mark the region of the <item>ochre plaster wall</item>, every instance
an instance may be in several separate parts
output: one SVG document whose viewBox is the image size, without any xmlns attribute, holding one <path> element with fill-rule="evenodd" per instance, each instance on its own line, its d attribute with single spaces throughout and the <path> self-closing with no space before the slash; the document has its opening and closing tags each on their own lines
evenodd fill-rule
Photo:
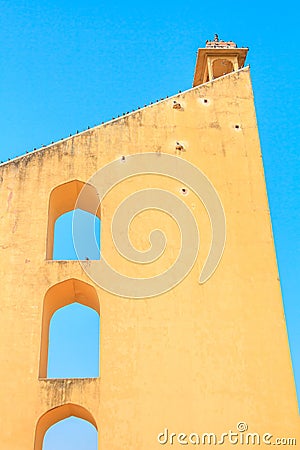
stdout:
<svg viewBox="0 0 300 450">
<path fill-rule="evenodd" d="M 249 70 L 245 68 L 78 135 L 12 161 L 1 166 L 1 280 L 0 323 L 1 411 L 0 434 L 1 449 L 10 450 L 33 450 L 37 423 L 46 412 L 61 405 L 72 405 L 59 410 L 59 419 L 73 413 L 95 421 L 99 432 L 99 450 L 152 450 L 161 448 L 156 436 L 166 427 L 172 432 L 226 432 L 243 419 L 252 431 L 300 438 L 298 411 L 270 221 Z M 86 181 L 102 166 L 125 155 L 154 151 L 174 154 L 177 140 L 183 144 L 185 151 L 176 154 L 200 168 L 214 185 L 223 203 L 227 224 L 227 239 L 224 254 L 217 270 L 207 282 L 200 286 L 198 279 L 209 249 L 211 234 L 209 221 L 205 208 L 192 192 L 182 197 L 180 182 L 156 175 L 131 178 L 117 186 L 104 199 L 101 210 L 102 230 L 101 249 L 113 267 L 131 276 L 150 276 L 167 268 L 177 255 L 179 231 L 171 218 L 157 211 L 144 212 L 132 222 L 131 239 L 140 250 L 147 248 L 148 232 L 155 228 L 164 228 L 169 244 L 162 258 L 148 267 L 128 263 L 114 250 L 110 232 L 110 222 L 116 205 L 130 193 L 147 186 L 162 187 L 183 199 L 194 213 L 200 230 L 201 246 L 195 266 L 186 278 L 174 289 L 155 298 L 139 300 L 121 298 L 103 291 L 88 278 L 78 261 L 46 261 L 49 197 L 54 187 L 73 180 Z M 55 380 L 39 379 L 44 297 L 51 287 L 67 279 L 76 279 L 92 285 L 99 297 L 101 320 L 100 379 Z M 45 430 L 53 420 L 52 413 L 39 421 Z M 181 111 L 173 108 L 174 98 L 182 105 Z M 38 442 L 34 450 L 41 450 Z"/>
</svg>

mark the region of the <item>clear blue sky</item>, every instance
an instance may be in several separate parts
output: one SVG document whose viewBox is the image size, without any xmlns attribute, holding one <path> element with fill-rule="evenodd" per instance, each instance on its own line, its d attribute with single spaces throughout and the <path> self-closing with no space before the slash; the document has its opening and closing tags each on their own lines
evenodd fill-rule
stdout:
<svg viewBox="0 0 300 450">
<path fill-rule="evenodd" d="M 299 77 L 300 70 L 299 53 L 299 4 L 295 0 L 286 4 L 253 0 L 252 2 L 190 1 L 113 1 L 19 1 L 10 2 L 1 0 L 0 33 L 1 50 L 0 59 L 0 111 L 1 117 L 0 160 L 11 158 L 94 125 L 157 99 L 191 87 L 196 50 L 217 32 L 221 38 L 234 40 L 239 46 L 248 46 L 250 50 L 247 62 L 250 63 L 276 248 L 294 367 L 300 394 L 300 307 L 298 282 L 300 278 L 299 197 L 299 143 L 300 139 L 299 100 L 300 96 Z M 54 450 L 61 450 L 57 444 Z"/>
</svg>

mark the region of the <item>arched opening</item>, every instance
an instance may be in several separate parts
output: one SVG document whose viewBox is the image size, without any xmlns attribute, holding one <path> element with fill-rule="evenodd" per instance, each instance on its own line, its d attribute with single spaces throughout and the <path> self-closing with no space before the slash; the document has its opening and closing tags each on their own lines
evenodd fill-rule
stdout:
<svg viewBox="0 0 300 450">
<path fill-rule="evenodd" d="M 39 378 L 76 378 L 95 377 L 99 376 L 100 316 L 99 300 L 95 288 L 87 283 L 77 279 L 68 279 L 53 286 L 48 290 L 44 298 L 42 324 Z M 56 336 L 51 333 L 51 342 L 49 341 L 52 319 Z M 51 360 L 49 365 L 49 355 Z"/>
<path fill-rule="evenodd" d="M 41 416 L 37 423 L 35 435 L 34 450 L 60 450 L 59 443 L 57 443 L 55 447 L 45 448 L 43 444 L 48 445 L 45 435 L 50 428 L 54 425 L 68 418 L 77 418 L 87 422 L 91 424 L 97 432 L 97 427 L 95 419 L 92 415 L 88 410 L 81 406 L 69 403 L 52 409 Z M 74 440 L 73 441 L 73 447 L 69 447 L 76 450 L 81 448 L 75 447 Z M 85 448 L 89 448 L 91 450 L 96 450 L 98 447 L 92 448 L 86 446 Z M 92 442 L 95 442 L 95 434 L 92 438 Z M 65 445 L 60 447 L 66 449 Z M 90 428 L 88 431 L 90 432 Z"/>
<path fill-rule="evenodd" d="M 226 59 L 217 59 L 213 62 L 212 66 L 213 74 L 214 79 L 229 73 L 233 71 L 234 69 L 233 63 L 230 60 Z"/>
<path fill-rule="evenodd" d="M 72 416 L 62 420 L 51 426 L 45 433 L 43 444 L 43 450 L 98 450 L 98 433 L 94 426 L 87 421 Z"/>
<path fill-rule="evenodd" d="M 62 216 L 73 211 L 76 213 L 75 217 L 78 223 L 83 226 L 83 231 L 82 235 L 84 238 L 79 250 L 78 255 L 68 258 L 68 253 L 65 258 L 63 253 L 57 253 L 57 248 L 55 248 L 56 252 L 56 259 L 91 259 L 86 253 L 92 252 L 92 256 L 95 257 L 95 247 L 99 248 L 97 258 L 93 259 L 99 259 L 100 255 L 99 245 L 100 241 L 100 227 L 99 223 L 100 219 L 100 206 L 96 188 L 90 185 L 77 180 L 73 180 L 56 187 L 51 191 L 49 202 L 47 240 L 46 259 L 53 259 L 54 253 L 54 234 L 61 225 L 56 221 Z M 63 246 L 67 235 L 73 244 L 72 233 L 72 221 L 75 219 L 69 215 L 64 218 L 70 222 L 69 227 L 63 238 L 58 241 Z M 98 241 L 95 237 L 97 233 L 97 229 L 99 230 Z M 92 251 L 88 248 L 92 241 Z M 79 194 L 84 187 L 83 193 L 79 196 Z"/>
<path fill-rule="evenodd" d="M 79 209 L 75 209 L 77 210 L 68 212 L 60 216 L 56 221 L 54 227 L 53 252 L 53 260 L 96 260 L 100 258 L 100 219 L 92 214 L 86 211 Z M 76 240 L 76 248 L 75 250 L 73 239 L 73 220 L 77 220 L 77 227 L 80 227 L 80 239 Z"/>
<path fill-rule="evenodd" d="M 77 302 L 75 302 L 57 310 L 53 315 L 50 321 L 48 358 L 47 373 L 47 378 L 90 378 L 99 376 L 99 316 L 96 311 Z"/>
</svg>

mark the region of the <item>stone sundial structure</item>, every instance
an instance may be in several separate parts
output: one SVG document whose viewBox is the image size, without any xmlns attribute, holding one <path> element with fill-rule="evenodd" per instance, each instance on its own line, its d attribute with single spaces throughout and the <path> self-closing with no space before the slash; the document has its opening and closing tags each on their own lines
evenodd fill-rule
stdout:
<svg viewBox="0 0 300 450">
<path fill-rule="evenodd" d="M 274 444 L 276 438 L 292 438 L 300 440 L 298 408 L 273 240 L 249 68 L 244 65 L 248 49 L 238 47 L 235 43 L 221 41 L 218 36 L 198 50 L 193 88 L 0 165 L 1 195 L 1 313 L 0 317 L 1 403 L 0 443 L 4 450 L 42 450 L 44 435 L 53 424 L 74 415 L 97 427 L 99 450 L 150 450 L 202 445 L 203 433 L 214 433 L 218 441 L 230 430 L 238 434 L 237 450 L 245 447 L 241 436 L 256 432 L 264 447 L 263 436 L 269 432 L 269 443 Z M 114 272 L 130 279 L 154 278 L 152 284 L 176 262 L 183 242 L 190 242 L 183 250 L 193 250 L 194 260 L 173 286 L 162 283 L 161 291 L 142 296 L 130 284 L 126 292 L 122 290 L 126 284 L 105 276 L 100 283 L 91 268 L 96 267 L 93 261 L 53 261 L 54 226 L 58 217 L 79 207 L 101 219 L 101 258 Z M 49 326 L 54 312 L 74 302 L 96 310 L 101 320 L 99 377 L 56 379 L 48 377 Z M 159 190 L 167 191 L 192 216 L 199 232 L 199 247 L 190 240 L 184 241 L 179 230 L 185 226 L 190 237 L 187 215 L 174 206 L 175 219 L 168 210 L 174 201 L 162 202 L 159 208 L 151 203 L 152 193 L 141 209 L 124 228 L 116 227 L 120 244 L 132 245 L 136 259 L 143 251 L 150 260 L 149 234 L 153 239 L 153 251 L 161 245 L 161 253 L 150 261 L 130 261 L 116 249 L 111 227 L 116 209 L 124 201 L 143 189 L 154 190 L 160 200 Z M 120 180 L 101 197 L 91 179 L 110 163 L 120 175 Z M 134 175 L 134 169 L 125 177 L 125 170 L 142 154 L 155 156 L 153 169 Z M 186 176 L 186 167 L 194 167 L 203 183 L 198 191 L 193 180 Z M 209 276 L 199 283 L 199 277 L 211 253 Z M 150 234 L 158 229 L 165 233 L 166 244 L 164 248 L 161 234 Z M 228 449 L 233 446 L 226 437 L 221 448 Z M 78 204 L 79 195 L 86 186 L 85 195 Z M 207 189 L 215 193 L 210 198 Z"/>
</svg>

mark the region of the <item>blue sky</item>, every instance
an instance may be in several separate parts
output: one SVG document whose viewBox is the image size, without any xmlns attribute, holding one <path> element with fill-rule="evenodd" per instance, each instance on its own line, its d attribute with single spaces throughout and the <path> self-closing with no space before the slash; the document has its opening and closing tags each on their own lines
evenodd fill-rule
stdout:
<svg viewBox="0 0 300 450">
<path fill-rule="evenodd" d="M 6 160 L 95 125 L 155 100 L 190 88 L 192 83 L 196 50 L 217 32 L 221 38 L 234 40 L 239 46 L 248 46 L 250 50 L 247 61 L 251 66 L 251 71 L 276 248 L 294 368 L 300 395 L 300 307 L 298 281 L 300 277 L 299 251 L 300 247 L 299 169 L 300 165 L 299 150 L 300 132 L 299 107 L 300 89 L 298 80 L 300 70 L 299 53 L 298 18 L 299 4 L 292 1 L 287 5 L 271 2 L 250 2 L 152 1 L 63 1 L 12 1 L 1 1 L 0 32 L 1 51 L 0 58 L 0 110 L 1 122 L 0 145 L 0 160 Z"/>
</svg>

